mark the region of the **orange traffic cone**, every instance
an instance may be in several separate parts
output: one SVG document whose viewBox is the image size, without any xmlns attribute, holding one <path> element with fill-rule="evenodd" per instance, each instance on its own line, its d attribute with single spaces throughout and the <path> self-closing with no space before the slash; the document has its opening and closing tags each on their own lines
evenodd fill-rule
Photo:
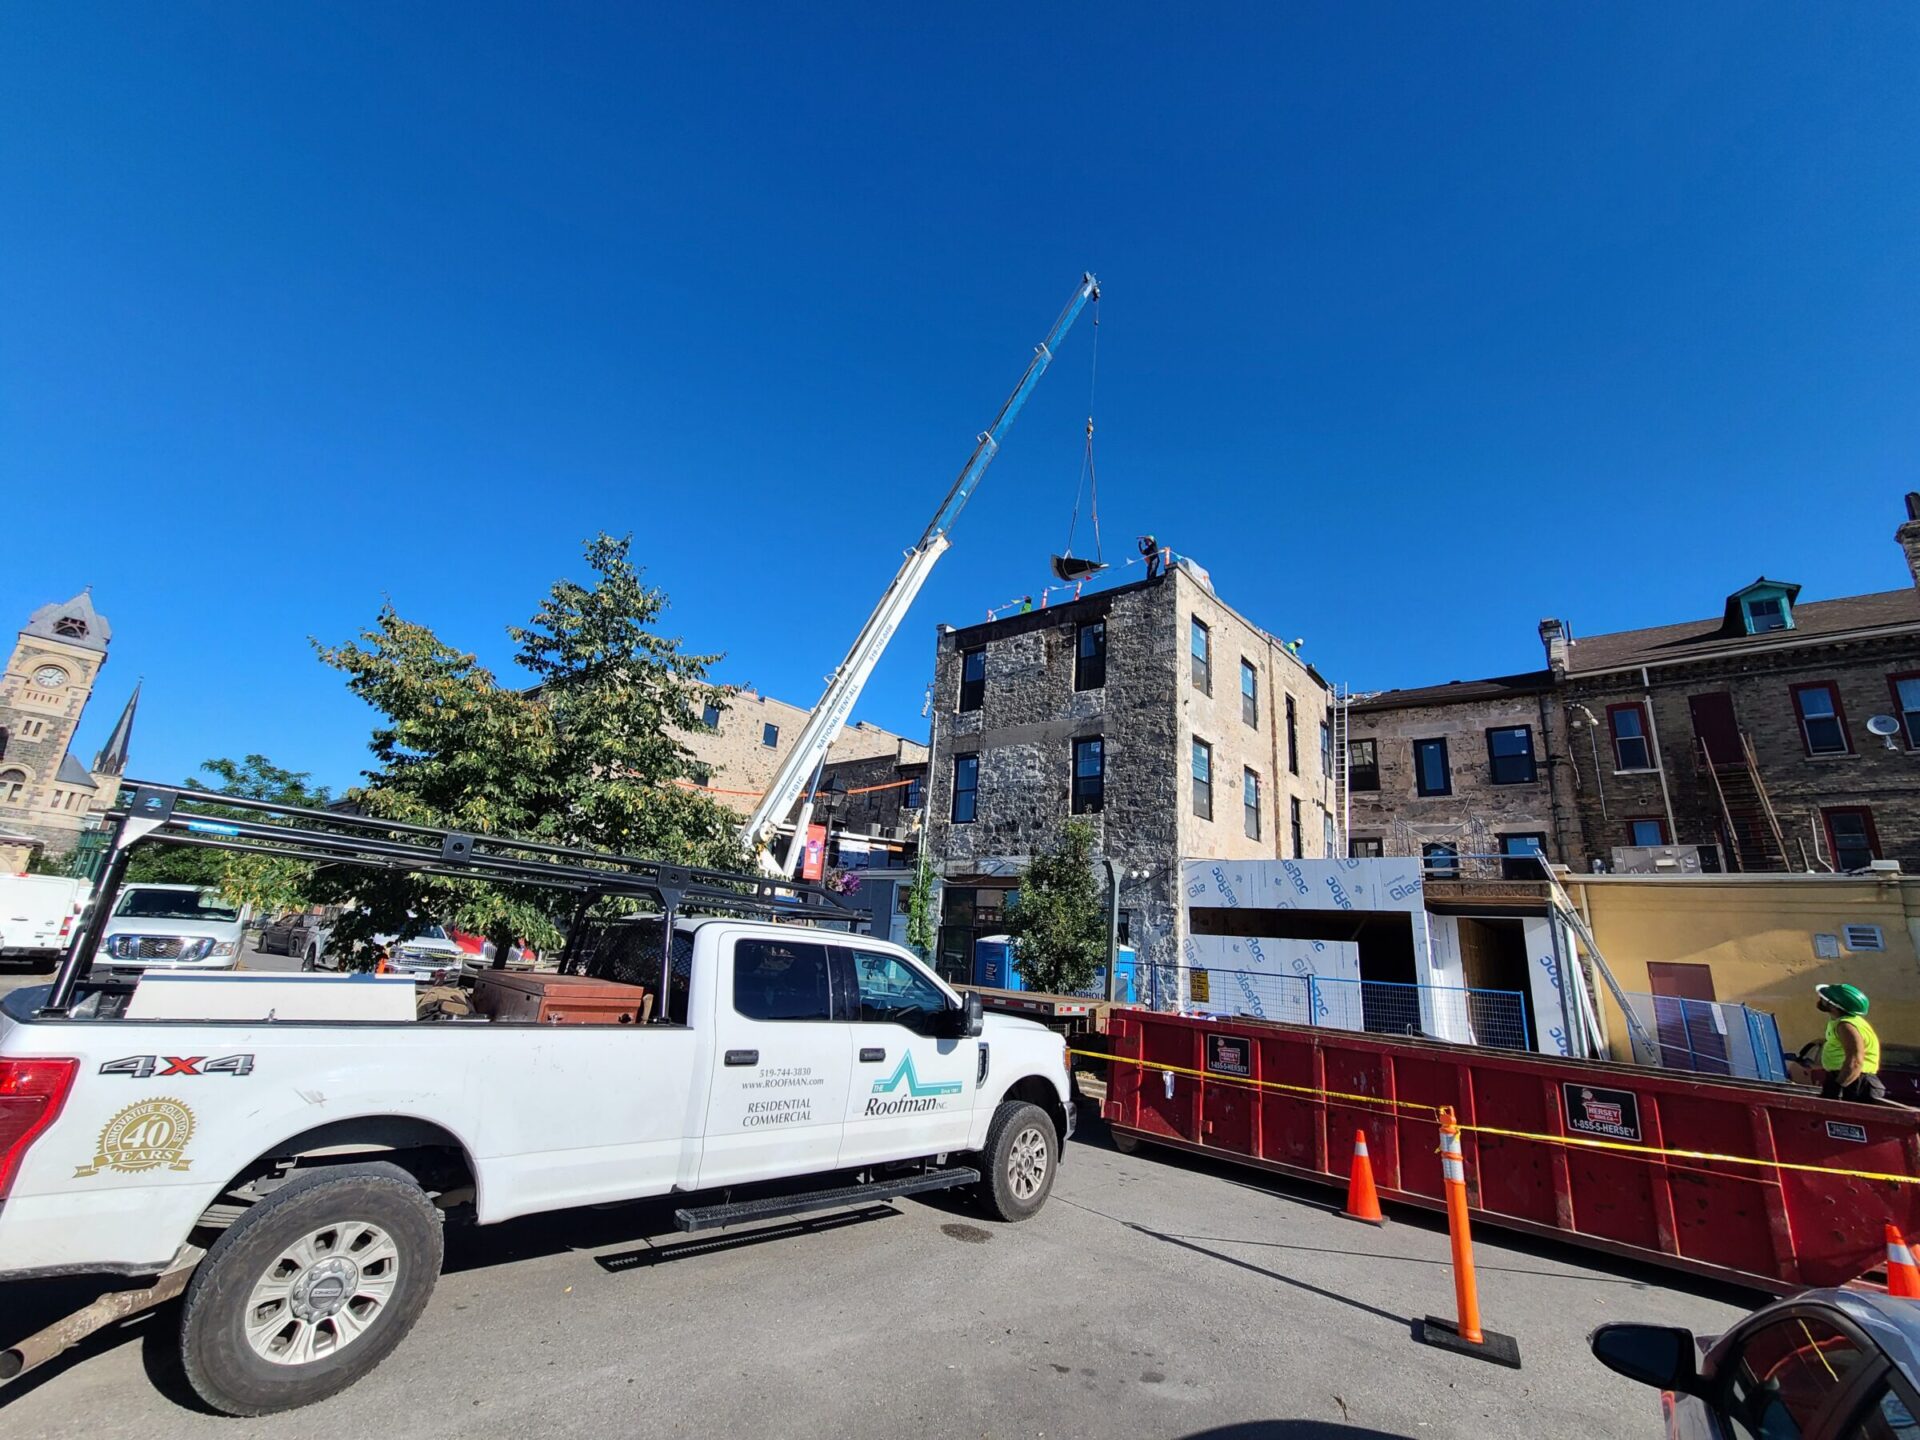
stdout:
<svg viewBox="0 0 1920 1440">
<path fill-rule="evenodd" d="M 1350 1180 L 1344 1214 L 1349 1218 L 1380 1226 L 1386 1223 L 1379 1205 L 1364 1131 L 1356 1131 Z"/>
<path fill-rule="evenodd" d="M 1913 1255 L 1899 1229 L 1890 1223 L 1885 1225 L 1887 1288 L 1889 1296 L 1920 1299 L 1920 1268 L 1916 1268 Z"/>
</svg>

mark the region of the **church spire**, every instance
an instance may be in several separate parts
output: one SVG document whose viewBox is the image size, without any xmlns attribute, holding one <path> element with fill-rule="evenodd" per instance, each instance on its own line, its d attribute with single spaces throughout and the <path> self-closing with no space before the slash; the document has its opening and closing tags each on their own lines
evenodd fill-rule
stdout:
<svg viewBox="0 0 1920 1440">
<path fill-rule="evenodd" d="M 107 741 L 94 760 L 91 770 L 97 775 L 123 776 L 128 762 L 131 734 L 142 682 L 137 683 Z"/>
</svg>

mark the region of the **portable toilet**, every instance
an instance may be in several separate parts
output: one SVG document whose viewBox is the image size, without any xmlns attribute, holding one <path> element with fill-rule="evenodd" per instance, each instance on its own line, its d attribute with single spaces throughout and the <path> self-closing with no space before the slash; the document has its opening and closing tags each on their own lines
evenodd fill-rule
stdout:
<svg viewBox="0 0 1920 1440">
<path fill-rule="evenodd" d="M 1122 946 L 1117 949 L 1115 969 L 1117 978 L 1113 997 L 1118 1003 L 1135 1004 L 1137 953 L 1129 947 Z M 1106 982 L 1106 969 L 1103 964 L 1096 972 L 1091 988 L 1094 995 L 1104 999 L 1107 993 Z"/>
<path fill-rule="evenodd" d="M 981 937 L 975 942 L 973 983 L 985 988 L 1008 990 L 1017 990 L 1023 987 L 1015 965 L 1014 946 L 1011 937 L 1004 935 Z"/>
</svg>

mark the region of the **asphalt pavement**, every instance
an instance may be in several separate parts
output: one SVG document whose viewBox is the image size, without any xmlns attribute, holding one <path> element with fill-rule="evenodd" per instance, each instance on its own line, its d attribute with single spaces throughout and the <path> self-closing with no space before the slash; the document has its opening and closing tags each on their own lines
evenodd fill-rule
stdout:
<svg viewBox="0 0 1920 1440">
<path fill-rule="evenodd" d="M 1382 1230 L 1340 1218 L 1335 1193 L 1150 1149 L 1126 1157 L 1108 1148 L 1097 1126 L 1070 1150 L 1049 1205 L 1029 1223 L 1001 1226 L 952 1197 L 936 1196 L 695 1239 L 678 1235 L 666 1200 L 540 1217 L 450 1234 L 447 1269 L 419 1326 L 394 1355 L 357 1387 L 317 1407 L 261 1421 L 233 1422 L 200 1412 L 169 1362 L 172 1309 L 132 1321 L 0 1391 L 0 1436 L 319 1437 L 665 1436 L 672 1435 L 1304 1437 L 1654 1437 L 1663 1432 L 1657 1395 L 1600 1369 L 1585 1350 L 1587 1332 L 1606 1319 L 1642 1319 L 1718 1332 L 1759 1299 L 1655 1270 L 1483 1230 L 1477 1246 L 1484 1324 L 1518 1337 L 1524 1365 L 1518 1372 L 1416 1345 L 1412 1321 L 1453 1306 L 1447 1238 L 1435 1217 L 1395 1210 Z M 0 1343 L 48 1319 L 72 1293 L 53 1284 L 0 1288 Z"/>
</svg>

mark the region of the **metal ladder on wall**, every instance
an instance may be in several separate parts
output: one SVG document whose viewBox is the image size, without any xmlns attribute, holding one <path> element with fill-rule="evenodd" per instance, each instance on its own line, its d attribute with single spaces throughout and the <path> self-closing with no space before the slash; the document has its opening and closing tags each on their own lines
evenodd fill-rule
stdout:
<svg viewBox="0 0 1920 1440">
<path fill-rule="evenodd" d="M 1331 699 L 1329 756 L 1331 773 L 1324 778 L 1329 793 L 1327 803 L 1334 821 L 1337 853 L 1333 858 L 1345 858 L 1351 853 L 1350 820 L 1351 795 L 1348 708 L 1351 702 L 1351 691 L 1345 683 L 1334 685 Z"/>
<path fill-rule="evenodd" d="M 1539 857 L 1540 868 L 1547 883 L 1552 917 L 1565 920 L 1613 996 L 1625 1019 L 1636 1064 L 1661 1065 L 1661 1050 L 1629 1005 L 1626 994 L 1608 965 L 1589 927 L 1545 857 Z M 1584 984 L 1577 972 L 1574 976 L 1561 976 L 1561 983 Z"/>
</svg>

